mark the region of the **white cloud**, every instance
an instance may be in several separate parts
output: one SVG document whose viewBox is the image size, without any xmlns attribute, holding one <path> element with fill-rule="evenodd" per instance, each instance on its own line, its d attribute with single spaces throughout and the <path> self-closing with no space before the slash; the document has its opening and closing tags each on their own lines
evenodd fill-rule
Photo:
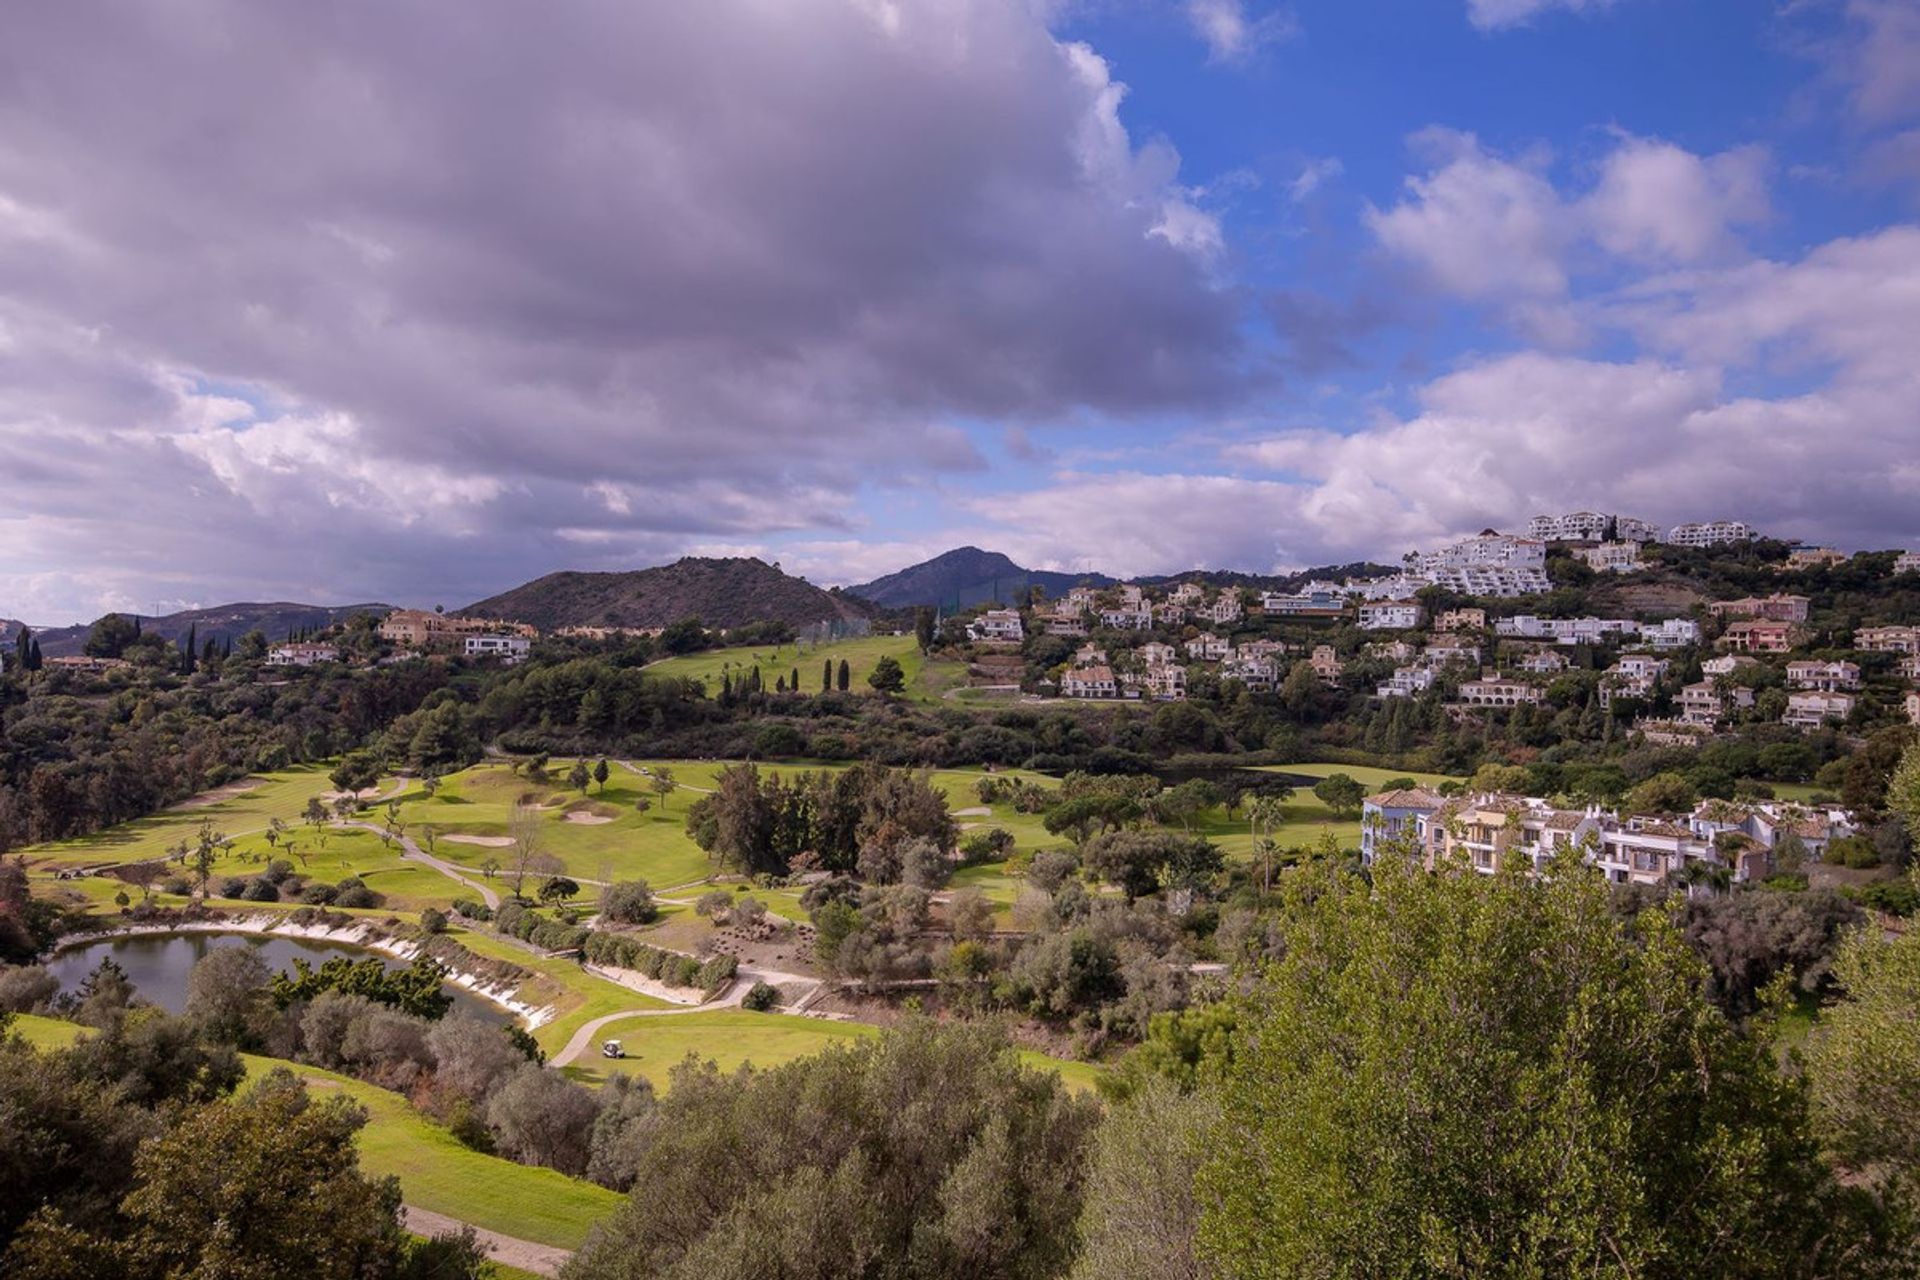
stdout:
<svg viewBox="0 0 1920 1280">
<path fill-rule="evenodd" d="M 1687 263 L 1727 252 L 1736 246 L 1730 229 L 1763 221 L 1769 213 L 1767 178 L 1770 162 L 1764 148 L 1747 146 L 1704 158 L 1661 140 L 1624 136 L 1603 163 L 1598 186 L 1583 200 L 1581 210 L 1599 245 L 1616 256 L 1650 262 Z"/>
<path fill-rule="evenodd" d="M 1615 0 L 1468 0 L 1468 20 L 1478 29 L 1488 31 L 1526 25 L 1543 13 L 1556 10 L 1575 12 L 1596 11 L 1611 7 Z"/>
<path fill-rule="evenodd" d="M 1338 157 L 1325 157 L 1310 160 L 1288 185 L 1288 197 L 1296 204 L 1306 201 L 1327 182 L 1342 175 L 1345 168 Z"/>
<path fill-rule="evenodd" d="M 1297 22 L 1288 11 L 1276 9 L 1257 17 L 1250 15 L 1245 0 L 1186 0 L 1185 10 L 1190 25 L 1206 46 L 1211 61 L 1227 64 L 1244 64 L 1265 47 L 1293 37 L 1299 32 Z"/>
<path fill-rule="evenodd" d="M 1874 125 L 1891 124 L 1920 115 L 1920 5 L 1910 0 L 1849 0 L 1846 13 L 1852 29 L 1841 50 L 1840 71 L 1850 84 L 1853 109 L 1863 122 Z"/>
</svg>

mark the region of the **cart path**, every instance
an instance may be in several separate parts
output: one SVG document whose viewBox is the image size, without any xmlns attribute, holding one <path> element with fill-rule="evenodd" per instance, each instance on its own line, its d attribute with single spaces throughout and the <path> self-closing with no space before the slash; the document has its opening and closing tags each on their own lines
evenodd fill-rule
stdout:
<svg viewBox="0 0 1920 1280">
<path fill-rule="evenodd" d="M 557 1277 L 561 1269 L 573 1256 L 573 1251 L 509 1236 L 411 1205 L 402 1204 L 403 1225 L 414 1234 L 428 1236 L 471 1228 L 490 1259 L 511 1267 L 548 1277 Z"/>
<path fill-rule="evenodd" d="M 500 906 L 500 897 L 495 891 L 481 882 L 471 879 L 457 865 L 427 854 L 409 835 L 394 836 L 401 847 L 403 859 L 425 865 L 476 892 L 491 910 Z M 335 824 L 344 827 L 361 829 L 383 836 L 388 834 L 385 828 L 376 824 L 360 821 L 350 821 Z"/>
</svg>

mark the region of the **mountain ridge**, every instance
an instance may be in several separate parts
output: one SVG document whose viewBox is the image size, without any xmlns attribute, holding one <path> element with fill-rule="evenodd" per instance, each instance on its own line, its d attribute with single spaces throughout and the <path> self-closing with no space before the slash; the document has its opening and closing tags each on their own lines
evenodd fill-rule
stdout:
<svg viewBox="0 0 1920 1280">
<path fill-rule="evenodd" d="M 672 564 L 626 571 L 555 571 L 455 611 L 458 615 L 496 618 L 527 623 L 546 631 L 568 626 L 664 627 L 693 617 L 710 627 L 730 628 L 763 621 L 783 622 L 798 629 L 816 626 L 861 630 L 872 615 L 870 606 L 845 594 L 826 590 L 754 557 L 684 557 Z"/>
</svg>

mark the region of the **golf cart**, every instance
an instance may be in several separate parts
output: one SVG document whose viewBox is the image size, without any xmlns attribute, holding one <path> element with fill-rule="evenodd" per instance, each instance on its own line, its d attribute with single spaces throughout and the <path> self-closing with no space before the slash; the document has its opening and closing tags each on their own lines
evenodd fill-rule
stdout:
<svg viewBox="0 0 1920 1280">
<path fill-rule="evenodd" d="M 610 1039 L 603 1042 L 601 1050 L 603 1057 L 611 1059 L 619 1059 L 624 1058 L 625 1054 L 622 1042 L 617 1039 Z"/>
</svg>

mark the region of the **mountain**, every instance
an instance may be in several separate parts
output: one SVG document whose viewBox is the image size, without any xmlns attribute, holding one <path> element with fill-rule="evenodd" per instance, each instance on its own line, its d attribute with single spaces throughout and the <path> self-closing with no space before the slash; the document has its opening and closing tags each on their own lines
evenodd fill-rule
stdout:
<svg viewBox="0 0 1920 1280">
<path fill-rule="evenodd" d="M 184 611 L 158 617 L 140 616 L 141 631 L 178 641 L 194 630 L 200 643 L 212 638 L 228 642 L 257 629 L 273 641 L 284 640 L 291 631 L 316 629 L 342 621 L 355 614 L 366 613 L 383 616 L 395 606 L 378 603 L 326 606 L 288 602 L 242 602 Z M 46 629 L 35 633 L 46 657 L 77 655 L 82 651 L 90 625 Z"/>
<path fill-rule="evenodd" d="M 687 558 L 670 565 L 625 572 L 558 571 L 457 611 L 462 614 L 530 623 L 544 631 L 570 625 L 660 627 L 693 617 L 712 627 L 736 627 L 759 621 L 782 621 L 798 629 L 818 625 L 865 624 L 871 611 L 863 602 L 820 588 L 756 558 Z"/>
<path fill-rule="evenodd" d="M 1023 599 L 1029 586 L 1039 585 L 1049 598 L 1059 597 L 1075 585 L 1109 586 L 1116 580 L 1096 573 L 1078 574 L 1022 568 L 1005 555 L 966 545 L 873 581 L 846 589 L 848 593 L 884 607 L 897 608 L 922 605 L 953 609 L 989 602 L 1013 603 Z"/>
</svg>

